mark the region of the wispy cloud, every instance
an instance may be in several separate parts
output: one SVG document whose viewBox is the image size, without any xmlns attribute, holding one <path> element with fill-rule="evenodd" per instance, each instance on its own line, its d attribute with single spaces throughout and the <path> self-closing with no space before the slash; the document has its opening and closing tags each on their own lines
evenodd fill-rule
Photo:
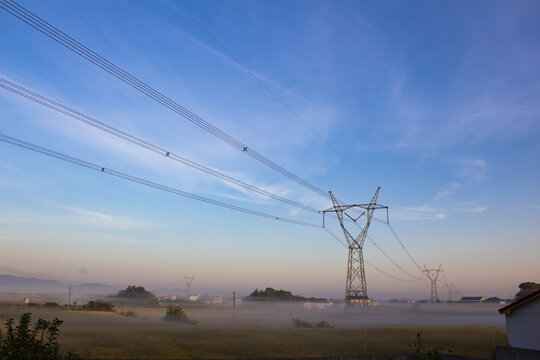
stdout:
<svg viewBox="0 0 540 360">
<path fill-rule="evenodd" d="M 466 187 L 480 184 L 488 180 L 487 171 L 487 164 L 485 160 L 481 159 L 454 159 L 449 161 L 457 167 L 454 171 L 454 177 L 455 179 L 442 189 L 438 191 L 435 197 L 435 201 L 438 201 L 451 195 Z"/>
<path fill-rule="evenodd" d="M 99 227 L 123 230 L 147 228 L 153 225 L 143 220 L 119 216 L 115 216 L 101 212 L 91 210 L 77 207 L 67 207 L 67 209 L 71 211 L 80 223 L 88 226 Z"/>
<path fill-rule="evenodd" d="M 424 205 L 419 207 L 398 207 L 394 210 L 391 211 L 391 218 L 397 220 L 440 220 L 446 218 L 446 214 L 440 209 L 435 208 Z"/>
</svg>

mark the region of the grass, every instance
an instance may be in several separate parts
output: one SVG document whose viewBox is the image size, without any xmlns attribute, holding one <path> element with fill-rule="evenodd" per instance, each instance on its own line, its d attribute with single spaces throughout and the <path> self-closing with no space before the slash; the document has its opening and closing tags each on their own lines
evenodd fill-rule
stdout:
<svg viewBox="0 0 540 360">
<path fill-rule="evenodd" d="M 207 321 L 197 326 L 161 321 L 166 308 L 149 309 L 137 308 L 137 313 L 145 317 L 128 317 L 115 313 L 68 311 L 41 308 L 32 310 L 35 317 L 51 318 L 56 316 L 65 321 L 61 328 L 59 340 L 63 351 L 79 353 L 83 358 L 118 359 L 246 359 L 310 357 L 332 357 L 413 354 L 416 334 L 420 329 L 426 350 L 438 348 L 444 353 L 483 358 L 492 358 L 496 345 L 507 345 L 505 328 L 461 326 L 443 327 L 419 327 L 311 328 L 293 328 L 290 319 L 278 327 L 256 326 L 232 326 L 228 324 L 217 326 Z M 9 317 L 17 317 L 19 312 L 30 309 L 0 308 L 0 320 Z M 188 310 L 191 317 L 200 318 L 207 312 Z"/>
<path fill-rule="evenodd" d="M 68 328 L 63 331 L 60 340 L 65 351 L 77 352 L 84 358 L 148 359 L 201 358 L 210 359 L 320 357 L 367 355 L 390 355 L 414 353 L 413 345 L 418 329 L 414 328 L 308 329 L 230 329 L 208 328 L 165 323 L 139 326 L 112 326 L 95 329 Z M 506 345 L 506 333 L 504 329 L 469 327 L 443 327 L 441 328 L 423 328 L 423 339 L 426 349 L 438 348 L 444 353 L 485 358 L 492 357 L 495 345 Z"/>
</svg>

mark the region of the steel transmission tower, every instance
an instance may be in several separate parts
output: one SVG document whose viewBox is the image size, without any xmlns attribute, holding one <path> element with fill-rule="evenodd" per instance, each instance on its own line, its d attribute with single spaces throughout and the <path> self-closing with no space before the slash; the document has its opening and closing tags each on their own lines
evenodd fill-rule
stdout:
<svg viewBox="0 0 540 360">
<path fill-rule="evenodd" d="M 184 279 L 187 287 L 188 293 L 191 289 L 191 285 L 193 281 L 196 278 L 193 276 L 184 276 Z"/>
<path fill-rule="evenodd" d="M 342 204 L 329 192 L 333 205 L 333 207 L 323 211 L 323 227 L 325 226 L 324 217 L 327 212 L 335 212 L 347 242 L 348 248 L 348 256 L 347 273 L 345 297 L 345 303 L 349 305 L 359 304 L 366 307 L 369 303 L 369 298 L 367 294 L 367 289 L 363 253 L 363 247 L 372 218 L 373 214 L 376 209 L 387 209 L 387 224 L 388 222 L 388 207 L 376 203 L 380 188 L 379 186 L 369 204 L 360 204 L 346 205 Z M 345 227 L 344 220 L 349 220 L 356 224 L 364 214 L 366 221 L 365 225 L 361 230 L 359 234 L 355 237 Z M 347 211 L 354 208 L 359 208 L 364 210 L 357 216 L 351 216 Z"/>
<path fill-rule="evenodd" d="M 440 301 L 438 297 L 437 290 L 437 281 L 440 274 L 443 270 L 441 270 L 441 265 L 436 269 L 428 269 L 425 264 L 424 267 L 425 270 L 422 270 L 422 272 L 425 273 L 427 278 L 429 279 L 431 287 L 431 297 L 430 302 L 433 303 L 439 303 Z"/>
<path fill-rule="evenodd" d="M 446 283 L 445 281 L 444 285 L 447 290 L 448 296 L 448 301 L 451 302 L 455 302 L 455 296 L 456 292 L 455 288 L 455 284 L 451 283 Z"/>
</svg>

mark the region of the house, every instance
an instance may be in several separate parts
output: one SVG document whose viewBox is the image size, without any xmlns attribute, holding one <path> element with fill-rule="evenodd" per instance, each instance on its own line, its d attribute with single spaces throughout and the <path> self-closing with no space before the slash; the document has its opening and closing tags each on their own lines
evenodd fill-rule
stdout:
<svg viewBox="0 0 540 360">
<path fill-rule="evenodd" d="M 511 347 L 516 348 L 535 350 L 540 350 L 540 290 L 537 291 L 514 302 L 500 309 L 499 313 L 505 315 L 506 324 L 508 336 L 508 342 Z"/>
<path fill-rule="evenodd" d="M 458 301 L 461 303 L 480 303 L 485 301 L 486 300 L 485 297 L 479 296 L 470 296 L 468 297 L 463 297 Z"/>
<path fill-rule="evenodd" d="M 327 302 L 329 301 L 323 302 L 318 301 L 314 301 L 312 302 L 306 302 L 304 303 L 304 307 L 307 309 L 313 309 L 311 308 L 317 309 L 321 309 L 321 310 L 332 306 L 334 304 L 331 302 Z"/>
<path fill-rule="evenodd" d="M 490 297 L 485 300 L 486 303 L 496 303 L 502 305 L 506 304 L 506 301 L 497 297 Z"/>
</svg>

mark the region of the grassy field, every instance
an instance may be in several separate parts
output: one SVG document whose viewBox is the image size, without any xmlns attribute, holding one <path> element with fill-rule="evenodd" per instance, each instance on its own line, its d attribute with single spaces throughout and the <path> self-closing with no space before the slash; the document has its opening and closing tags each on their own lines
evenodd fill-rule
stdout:
<svg viewBox="0 0 540 360">
<path fill-rule="evenodd" d="M 391 327 L 308 329 L 294 329 L 290 324 L 271 327 L 265 327 L 263 323 L 256 327 L 242 326 L 243 327 L 209 325 L 207 320 L 196 326 L 164 322 L 160 320 L 164 313 L 164 308 L 134 309 L 139 317 L 130 318 L 114 313 L 64 311 L 57 309 L 15 308 L 0 308 L 0 320 L 17 316 L 28 310 L 34 311 L 34 318 L 40 317 L 47 318 L 58 317 L 66 321 L 61 328 L 60 340 L 63 350 L 78 353 L 84 358 L 119 359 L 174 359 L 189 358 L 208 359 L 322 357 L 366 355 L 393 355 L 414 353 L 414 344 L 418 330 L 422 330 L 425 349 L 439 349 L 443 352 L 474 357 L 491 358 L 496 345 L 506 345 L 506 330 L 502 328 L 463 326 L 441 327 Z"/>
</svg>

